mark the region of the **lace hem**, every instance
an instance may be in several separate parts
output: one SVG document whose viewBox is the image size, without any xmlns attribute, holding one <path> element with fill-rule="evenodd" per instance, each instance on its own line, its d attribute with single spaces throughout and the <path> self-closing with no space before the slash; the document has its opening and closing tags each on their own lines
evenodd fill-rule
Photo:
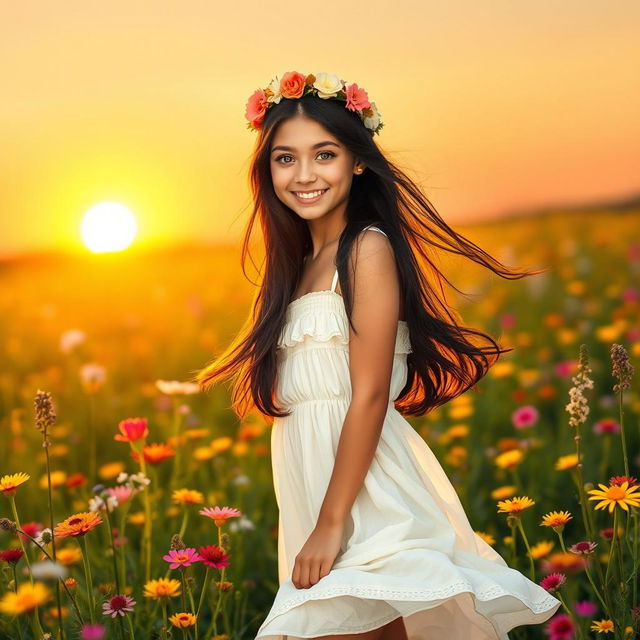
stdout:
<svg viewBox="0 0 640 640">
<path fill-rule="evenodd" d="M 345 595 L 384 600 L 406 600 L 410 601 L 437 600 L 453 596 L 463 592 L 471 592 L 476 599 L 483 601 L 487 601 L 503 596 L 512 596 L 522 601 L 525 606 L 535 613 L 543 613 L 560 604 L 558 599 L 547 593 L 534 602 L 529 602 L 523 597 L 498 585 L 476 592 L 468 581 L 460 581 L 439 589 L 419 589 L 395 590 L 385 587 L 345 586 L 341 587 L 335 586 L 328 589 L 304 593 L 288 598 L 276 609 L 271 610 L 269 618 L 275 617 L 309 600 L 327 599 L 336 596 Z"/>
</svg>

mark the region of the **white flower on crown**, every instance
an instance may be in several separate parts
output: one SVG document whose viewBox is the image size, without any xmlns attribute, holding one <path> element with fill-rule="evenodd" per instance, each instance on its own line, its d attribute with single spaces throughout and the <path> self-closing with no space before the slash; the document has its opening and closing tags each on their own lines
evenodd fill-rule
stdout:
<svg viewBox="0 0 640 640">
<path fill-rule="evenodd" d="M 343 89 L 343 82 L 337 75 L 323 72 L 317 74 L 313 87 L 318 91 L 317 96 L 324 99 L 336 97 L 337 93 Z"/>
<path fill-rule="evenodd" d="M 282 97 L 280 90 L 280 79 L 276 76 L 270 83 L 267 88 L 273 93 L 270 96 L 267 92 L 267 102 L 277 104 L 281 101 Z"/>
<path fill-rule="evenodd" d="M 381 114 L 377 109 L 375 102 L 370 102 L 371 107 L 370 107 L 373 112 L 373 116 L 363 118 L 363 123 L 368 129 L 375 130 L 379 126 L 381 118 Z"/>
</svg>

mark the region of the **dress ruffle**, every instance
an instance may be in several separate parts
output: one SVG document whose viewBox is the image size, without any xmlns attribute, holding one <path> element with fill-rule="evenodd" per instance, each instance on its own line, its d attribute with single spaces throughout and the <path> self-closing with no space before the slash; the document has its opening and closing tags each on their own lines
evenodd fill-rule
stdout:
<svg viewBox="0 0 640 640">
<path fill-rule="evenodd" d="M 332 340 L 345 346 L 349 344 L 349 325 L 342 296 L 334 292 L 328 290 L 308 293 L 292 302 L 288 310 L 287 318 L 277 343 L 278 348 L 291 347 L 304 343 L 307 337 L 316 342 L 327 342 Z M 399 321 L 394 353 L 399 354 L 409 354 L 412 350 L 407 322 Z M 300 303 L 305 303 L 303 308 L 299 308 Z"/>
</svg>

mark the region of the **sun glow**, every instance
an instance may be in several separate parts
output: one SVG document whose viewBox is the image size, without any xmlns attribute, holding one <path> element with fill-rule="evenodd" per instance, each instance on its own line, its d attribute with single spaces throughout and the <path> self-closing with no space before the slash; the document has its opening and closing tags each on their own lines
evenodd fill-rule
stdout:
<svg viewBox="0 0 640 640">
<path fill-rule="evenodd" d="M 135 217 L 127 207 L 115 202 L 102 202 L 91 207 L 83 217 L 81 225 L 81 236 L 85 246 L 91 251 L 95 253 L 116 252 L 121 251 L 129 247 L 135 238 L 137 231 L 137 225 Z"/>
</svg>

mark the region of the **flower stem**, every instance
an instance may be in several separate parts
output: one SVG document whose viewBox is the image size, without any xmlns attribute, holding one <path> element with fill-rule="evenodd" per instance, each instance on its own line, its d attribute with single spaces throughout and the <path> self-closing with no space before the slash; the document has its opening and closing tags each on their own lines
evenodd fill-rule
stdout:
<svg viewBox="0 0 640 640">
<path fill-rule="evenodd" d="M 112 550 L 112 561 L 113 563 L 116 592 L 124 595 L 124 591 L 121 590 L 121 585 L 118 572 L 116 547 L 115 545 L 111 521 L 109 514 L 109 508 L 108 501 L 105 501 L 105 516 L 107 523 L 109 538 Z"/>
<path fill-rule="evenodd" d="M 85 536 L 80 536 L 80 544 L 83 554 L 83 561 L 89 601 L 90 612 L 90 620 L 93 625 L 95 622 L 95 603 L 91 571 L 88 556 L 88 547 Z"/>
<path fill-rule="evenodd" d="M 531 580 L 535 582 L 535 569 L 534 562 L 530 547 L 520 518 L 518 518 L 517 523 L 521 533 L 527 549 L 530 564 Z"/>
<path fill-rule="evenodd" d="M 14 578 L 14 589 L 17 594 L 18 588 L 18 579 L 17 575 L 16 564 L 12 563 L 13 572 Z M 20 640 L 23 640 L 23 638 L 20 621 L 18 617 L 16 617 L 15 620 Z"/>
<path fill-rule="evenodd" d="M 196 639 L 198 636 L 198 626 L 199 618 L 203 602 L 209 585 L 210 579 L 210 567 L 207 565 L 206 569 L 204 582 L 200 596 L 199 603 L 197 609 L 195 613 L 196 617 L 195 628 L 195 633 Z"/>
<path fill-rule="evenodd" d="M 15 496 L 9 494 L 9 498 L 11 506 L 14 519 L 16 523 L 17 528 L 21 530 L 21 525 L 19 519 L 15 502 Z M 25 559 L 25 561 L 29 570 L 29 574 L 31 582 L 33 582 L 33 579 L 31 575 L 31 568 L 28 557 L 26 549 L 21 537 L 19 535 L 18 537 Z"/>
</svg>

